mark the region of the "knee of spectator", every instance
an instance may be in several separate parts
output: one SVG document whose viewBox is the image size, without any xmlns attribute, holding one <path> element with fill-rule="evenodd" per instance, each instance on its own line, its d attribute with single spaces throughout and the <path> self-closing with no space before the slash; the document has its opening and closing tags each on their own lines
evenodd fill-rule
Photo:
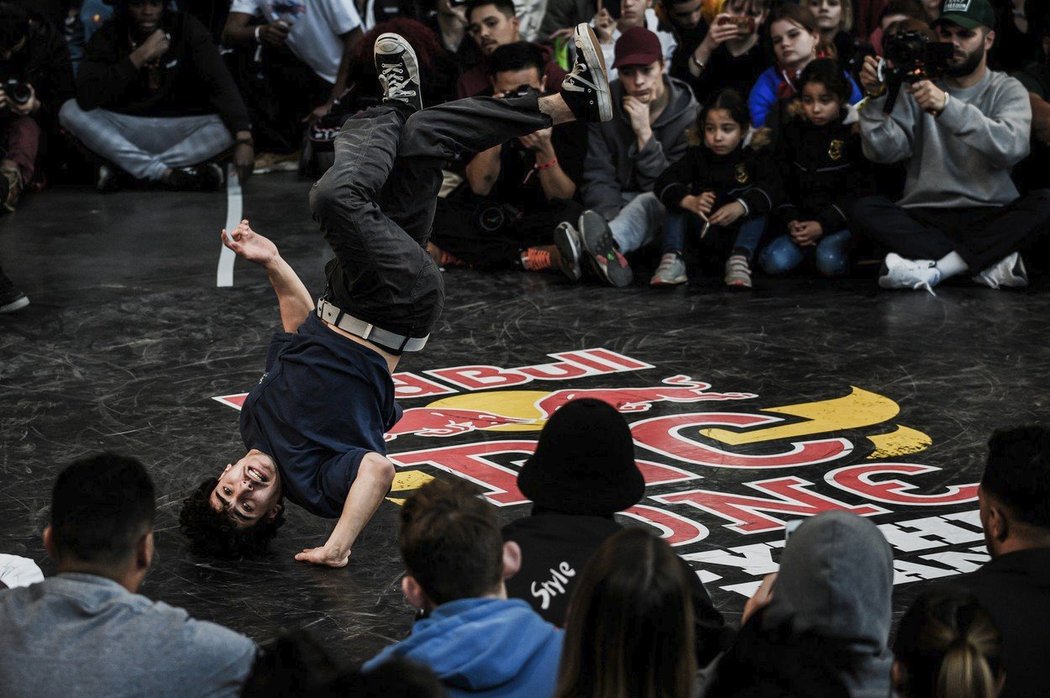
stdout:
<svg viewBox="0 0 1050 698">
<path fill-rule="evenodd" d="M 59 111 L 59 121 L 62 126 L 71 130 L 84 112 L 77 103 L 75 98 L 71 98 L 64 103 Z"/>
</svg>

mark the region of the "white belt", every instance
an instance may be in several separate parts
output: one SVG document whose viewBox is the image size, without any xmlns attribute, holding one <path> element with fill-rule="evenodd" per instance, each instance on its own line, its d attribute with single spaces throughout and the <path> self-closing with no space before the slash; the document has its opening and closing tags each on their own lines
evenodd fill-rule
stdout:
<svg viewBox="0 0 1050 698">
<path fill-rule="evenodd" d="M 429 338 L 429 334 L 419 338 L 411 338 L 388 331 L 345 313 L 337 306 L 321 298 L 317 305 L 317 315 L 320 319 L 356 336 L 370 341 L 382 347 L 398 352 L 413 352 L 422 350 Z"/>
</svg>

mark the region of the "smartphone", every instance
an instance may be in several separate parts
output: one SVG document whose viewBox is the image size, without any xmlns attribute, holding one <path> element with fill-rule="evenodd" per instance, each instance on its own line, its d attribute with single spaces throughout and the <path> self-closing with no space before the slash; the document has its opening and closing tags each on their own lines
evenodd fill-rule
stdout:
<svg viewBox="0 0 1050 698">
<path fill-rule="evenodd" d="M 726 25 L 731 24 L 736 26 L 741 33 L 748 34 L 754 33 L 756 29 L 755 19 L 749 16 L 723 15 L 718 18 L 718 25 Z"/>
</svg>

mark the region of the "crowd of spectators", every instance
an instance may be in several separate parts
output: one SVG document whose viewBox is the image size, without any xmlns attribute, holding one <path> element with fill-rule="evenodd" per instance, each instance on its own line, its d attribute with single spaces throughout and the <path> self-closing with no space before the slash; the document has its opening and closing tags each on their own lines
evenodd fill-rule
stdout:
<svg viewBox="0 0 1050 698">
<path fill-rule="evenodd" d="M 330 162 L 331 142 L 345 118 L 376 100 L 370 44 L 381 31 L 398 31 L 415 45 L 424 69 L 427 104 L 465 97 L 556 90 L 571 62 L 573 24 L 590 21 L 602 46 L 612 84 L 614 119 L 589 126 L 568 123 L 447 164 L 436 234 L 427 247 L 439 265 L 560 271 L 574 283 L 586 275 L 618 287 L 634 282 L 633 266 L 656 270 L 649 282 L 656 287 L 684 283 L 693 275 L 722 276 L 728 286 L 750 288 L 755 265 L 771 276 L 811 268 L 826 276 L 842 276 L 862 260 L 883 260 L 879 282 L 885 288 L 927 288 L 959 274 L 994 288 L 1028 283 L 1023 253 L 1046 230 L 1050 212 L 1050 105 L 1050 7 L 1032 0 L 628 0 L 612 3 L 587 0 L 278 0 L 3 0 L 0 4 L 0 207 L 14 212 L 24 192 L 43 189 L 51 179 L 87 170 L 101 193 L 134 186 L 208 191 L 222 187 L 229 170 L 240 177 L 289 168 L 317 177 Z M 0 312 L 19 310 L 29 302 L 0 271 Z M 946 56 L 926 47 L 939 42 L 951 43 Z"/>
<path fill-rule="evenodd" d="M 55 480 L 44 546 L 59 572 L 45 579 L 31 559 L 0 555 L 0 680 L 5 696 L 154 694 L 158 695 L 326 696 L 330 695 L 570 697 L 819 696 L 947 698 L 1048 695 L 1050 684 L 1042 662 L 1050 648 L 1045 630 L 1050 619 L 1047 573 L 1050 542 L 1050 429 L 1035 425 L 994 432 L 978 492 L 979 514 L 991 560 L 974 573 L 924 585 L 892 633 L 893 556 L 890 546 L 872 521 L 839 510 L 802 520 L 786 541 L 777 572 L 766 577 L 743 607 L 739 628 L 725 623 L 694 571 L 648 528 L 617 524 L 612 515 L 638 502 L 644 487 L 626 420 L 600 400 L 583 399 L 566 403 L 544 426 L 537 449 L 519 473 L 520 488 L 534 501 L 532 513 L 500 529 L 494 507 L 468 482 L 438 478 L 403 502 L 397 542 L 405 568 L 400 590 L 417 615 L 410 633 L 358 667 L 348 665 L 305 630 L 292 630 L 264 644 L 137 593 L 154 557 L 155 488 L 140 461 L 109 453 L 77 460 Z"/>
</svg>

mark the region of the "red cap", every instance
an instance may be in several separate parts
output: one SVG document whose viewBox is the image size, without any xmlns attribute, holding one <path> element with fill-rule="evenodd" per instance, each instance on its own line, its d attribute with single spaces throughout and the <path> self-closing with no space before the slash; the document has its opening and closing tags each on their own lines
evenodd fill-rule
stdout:
<svg viewBox="0 0 1050 698">
<path fill-rule="evenodd" d="M 656 34 L 641 25 L 629 29 L 620 36 L 615 45 L 613 68 L 619 68 L 629 66 L 647 66 L 658 60 L 663 60 L 662 46 Z"/>
</svg>

